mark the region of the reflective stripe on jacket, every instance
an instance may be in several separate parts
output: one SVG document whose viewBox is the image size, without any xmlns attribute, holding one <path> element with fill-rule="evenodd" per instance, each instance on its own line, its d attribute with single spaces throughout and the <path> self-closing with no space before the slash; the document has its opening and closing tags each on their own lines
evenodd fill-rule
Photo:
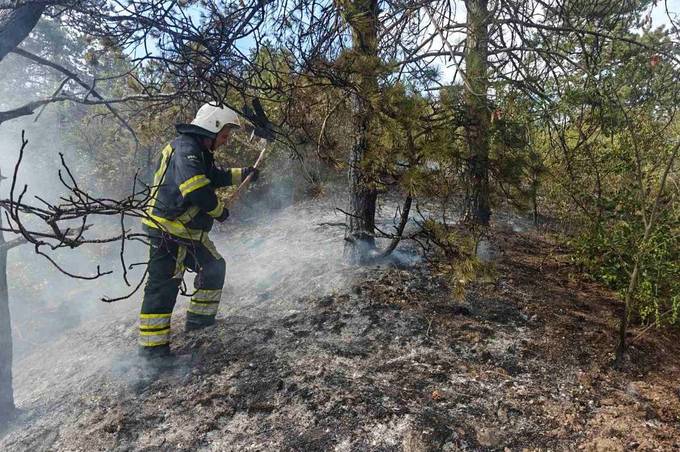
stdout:
<svg viewBox="0 0 680 452">
<path fill-rule="evenodd" d="M 151 188 L 151 196 L 146 213 L 147 217 L 142 220 L 143 224 L 149 227 L 161 230 L 178 237 L 194 240 L 200 240 L 203 234 L 211 229 L 214 219 L 223 213 L 224 206 L 214 193 L 217 188 L 241 183 L 242 168 L 223 169 L 216 166 L 211 152 L 201 144 L 200 137 L 183 133 L 178 136 L 162 150 L 158 165 Z"/>
</svg>

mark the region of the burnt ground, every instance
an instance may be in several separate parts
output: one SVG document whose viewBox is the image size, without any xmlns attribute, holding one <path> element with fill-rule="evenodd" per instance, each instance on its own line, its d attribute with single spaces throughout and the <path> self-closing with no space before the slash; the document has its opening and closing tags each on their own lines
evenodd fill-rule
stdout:
<svg viewBox="0 0 680 452">
<path fill-rule="evenodd" d="M 134 348 L 134 318 L 84 326 L 18 366 L 22 386 L 16 391 L 24 413 L 0 442 L 1 450 L 97 450 L 406 451 L 503 450 L 680 450 L 680 348 L 677 335 L 646 335 L 631 348 L 631 358 L 623 372 L 611 369 L 616 315 L 622 307 L 613 294 L 578 274 L 564 251 L 540 234 L 500 229 L 494 238 L 501 250 L 493 280 L 470 286 L 463 301 L 454 299 L 445 273 L 424 262 L 408 268 L 392 266 L 342 270 L 350 283 L 323 296 L 301 295 L 294 308 L 263 314 L 227 312 L 215 328 L 197 333 L 175 332 L 174 349 L 184 355 L 175 367 L 154 377 L 139 369 L 129 356 Z M 104 363 L 92 356 L 110 356 Z"/>
</svg>

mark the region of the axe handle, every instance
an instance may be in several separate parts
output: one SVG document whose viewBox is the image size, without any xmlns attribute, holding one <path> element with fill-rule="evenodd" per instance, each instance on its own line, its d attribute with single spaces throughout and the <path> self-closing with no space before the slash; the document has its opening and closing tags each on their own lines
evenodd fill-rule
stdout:
<svg viewBox="0 0 680 452">
<path fill-rule="evenodd" d="M 250 173 L 241 183 L 238 187 L 235 192 L 230 195 L 226 202 L 226 207 L 231 208 L 235 202 L 239 199 L 240 195 L 244 189 L 248 186 L 253 176 Z M 253 167 L 257 169 L 261 162 L 267 150 L 267 143 L 265 140 L 265 144 L 256 161 Z"/>
</svg>

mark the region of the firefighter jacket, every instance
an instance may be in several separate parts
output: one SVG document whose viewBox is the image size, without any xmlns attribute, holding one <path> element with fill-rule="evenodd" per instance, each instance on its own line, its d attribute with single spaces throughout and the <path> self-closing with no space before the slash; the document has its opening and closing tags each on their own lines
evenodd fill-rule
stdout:
<svg viewBox="0 0 680 452">
<path fill-rule="evenodd" d="M 225 208 L 223 202 L 216 197 L 215 188 L 238 184 L 241 182 L 243 170 L 239 168 L 222 169 L 216 166 L 211 152 L 202 145 L 199 134 L 181 133 L 162 150 L 151 190 L 151 195 L 145 218 L 141 221 L 146 227 L 162 231 L 181 238 L 200 241 L 212 227 L 214 219 L 221 216 Z"/>
</svg>

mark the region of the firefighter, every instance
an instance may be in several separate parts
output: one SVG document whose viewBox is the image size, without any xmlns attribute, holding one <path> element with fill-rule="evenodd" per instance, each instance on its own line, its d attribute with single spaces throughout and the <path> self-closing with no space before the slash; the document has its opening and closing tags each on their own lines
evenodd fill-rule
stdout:
<svg viewBox="0 0 680 452">
<path fill-rule="evenodd" d="M 213 151 L 228 142 L 232 132 L 241 126 L 238 114 L 229 108 L 205 104 L 198 111 L 194 120 L 189 124 L 176 124 L 178 136 L 163 149 L 151 188 L 151 197 L 143 224 L 150 241 L 150 257 L 148 265 L 148 275 L 140 316 L 139 344 L 141 357 L 154 360 L 159 357 L 170 357 L 170 331 L 171 317 L 185 269 L 189 268 L 196 273 L 193 292 L 187 311 L 185 331 L 197 330 L 214 324 L 222 294 L 225 275 L 225 262 L 208 236 L 214 221 L 223 222 L 229 217 L 229 211 L 215 193 L 216 188 L 238 184 L 252 173 L 252 181 L 257 180 L 258 170 L 252 167 L 223 169 L 215 165 Z"/>
</svg>

